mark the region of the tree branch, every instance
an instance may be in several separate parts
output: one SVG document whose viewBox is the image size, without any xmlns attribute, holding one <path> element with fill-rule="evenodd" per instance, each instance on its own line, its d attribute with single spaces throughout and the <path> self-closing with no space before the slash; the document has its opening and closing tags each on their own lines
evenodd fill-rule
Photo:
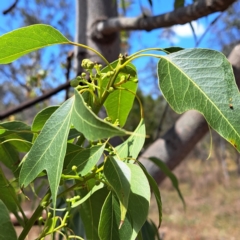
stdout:
<svg viewBox="0 0 240 240">
<path fill-rule="evenodd" d="M 2 12 L 4 15 L 5 15 L 11 12 L 16 6 L 18 2 L 18 0 L 14 0 L 16 1 L 7 9 Z"/>
<path fill-rule="evenodd" d="M 212 13 L 219 12 L 226 10 L 230 5 L 237 0 L 198 0 L 192 4 L 185 7 L 179 8 L 171 12 L 151 17 L 142 17 L 130 18 L 126 17 L 110 18 L 106 20 L 100 21 L 95 23 L 95 29 L 93 29 L 93 35 L 99 35 L 99 32 L 104 35 L 108 35 L 121 30 L 145 30 L 149 31 L 154 29 L 166 27 L 170 27 L 177 24 L 184 24 L 208 15 Z"/>
<path fill-rule="evenodd" d="M 184 160 L 184 159 L 190 152 L 196 144 L 208 131 L 208 126 L 206 121 L 203 116 L 199 113 L 195 111 L 188 111 L 181 116 L 176 122 L 171 129 L 167 131 L 163 137 L 158 139 L 149 147 L 146 150 L 140 157 L 139 160 L 143 163 L 150 174 L 154 177 L 158 184 L 159 184 L 163 181 L 165 177 L 164 173 L 160 171 L 158 167 L 153 163 L 145 159 L 151 157 L 156 157 L 160 159 L 166 163 L 168 167 L 172 170 L 180 163 Z M 233 66 L 236 82 L 240 89 L 240 56 L 239 52 L 240 48 L 240 44 L 233 49 L 228 58 L 230 62 Z"/>
<path fill-rule="evenodd" d="M 27 101 L 15 107 L 9 109 L 1 113 L 0 114 L 0 120 L 1 120 L 11 115 L 19 112 L 36 104 L 37 103 L 42 101 L 52 96 L 61 91 L 70 87 L 70 83 L 68 82 L 65 83 L 61 85 L 56 88 L 49 91 L 40 96 L 33 99 Z"/>
</svg>

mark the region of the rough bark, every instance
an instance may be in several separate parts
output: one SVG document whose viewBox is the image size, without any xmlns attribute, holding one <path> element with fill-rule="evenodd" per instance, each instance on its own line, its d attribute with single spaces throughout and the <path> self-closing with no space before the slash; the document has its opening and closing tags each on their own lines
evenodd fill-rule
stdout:
<svg viewBox="0 0 240 240">
<path fill-rule="evenodd" d="M 151 162 L 145 159 L 149 157 L 154 156 L 160 159 L 166 163 L 172 171 L 179 163 L 181 163 L 184 159 L 190 152 L 196 144 L 208 131 L 208 127 L 207 123 L 204 118 L 201 114 L 195 111 L 188 111 L 181 116 L 172 127 L 163 137 L 157 140 L 141 155 L 139 159 L 145 166 L 150 174 L 154 177 L 158 184 L 159 184 L 164 180 L 165 176 L 159 169 L 156 165 Z M 240 56 L 239 52 L 240 48 L 240 45 L 237 45 L 230 54 L 228 59 L 233 66 L 236 80 L 239 88 L 240 86 L 240 74 L 236 75 L 240 72 Z"/>
<path fill-rule="evenodd" d="M 149 31 L 154 29 L 166 27 L 170 27 L 177 24 L 184 24 L 208 15 L 212 13 L 225 11 L 230 5 L 237 0 L 198 0 L 192 4 L 185 7 L 179 8 L 171 12 L 151 17 L 142 17 L 128 18 L 130 17 L 113 18 L 107 19 L 109 20 L 102 21 L 95 25 L 96 30 L 95 34 L 105 34 L 105 35 L 120 31 L 121 30 L 145 30 Z"/>
</svg>

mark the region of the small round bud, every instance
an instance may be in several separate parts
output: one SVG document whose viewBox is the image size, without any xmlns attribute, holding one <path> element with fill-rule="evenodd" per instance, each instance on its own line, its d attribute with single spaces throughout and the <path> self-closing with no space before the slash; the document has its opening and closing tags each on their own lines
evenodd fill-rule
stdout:
<svg viewBox="0 0 240 240">
<path fill-rule="evenodd" d="M 110 93 L 114 91 L 114 88 L 112 87 L 110 87 L 108 91 L 109 93 L 110 91 Z"/>
<path fill-rule="evenodd" d="M 95 185 L 98 185 L 96 186 L 100 185 L 101 182 L 98 180 L 96 180 L 95 183 Z"/>
<path fill-rule="evenodd" d="M 76 79 L 72 79 L 70 82 L 70 84 L 72 87 L 76 87 L 80 84 L 79 83 L 78 79 L 74 78 Z"/>
<path fill-rule="evenodd" d="M 77 170 L 77 166 L 75 165 L 72 166 L 72 171 L 76 171 Z"/>
<path fill-rule="evenodd" d="M 121 75 L 120 81 L 125 81 L 126 79 L 127 78 L 123 75 L 122 77 Z"/>
</svg>

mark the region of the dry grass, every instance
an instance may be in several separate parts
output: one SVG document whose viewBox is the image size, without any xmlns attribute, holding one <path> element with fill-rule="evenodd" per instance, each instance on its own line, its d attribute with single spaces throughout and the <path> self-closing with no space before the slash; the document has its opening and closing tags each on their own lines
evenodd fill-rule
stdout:
<svg viewBox="0 0 240 240">
<path fill-rule="evenodd" d="M 235 240 L 240 239 L 240 178 L 237 174 L 235 162 L 228 159 L 229 180 L 224 179 L 220 165 L 216 160 L 211 160 L 203 161 L 189 158 L 174 171 L 180 182 L 180 187 L 187 205 L 186 211 L 184 211 L 183 206 L 176 192 L 172 187 L 170 182 L 167 178 L 160 187 L 162 197 L 163 213 L 163 218 L 162 225 L 160 229 L 161 234 L 164 240 Z M 150 218 L 157 222 L 156 210 L 158 209 L 153 201 L 150 212 Z"/>
</svg>

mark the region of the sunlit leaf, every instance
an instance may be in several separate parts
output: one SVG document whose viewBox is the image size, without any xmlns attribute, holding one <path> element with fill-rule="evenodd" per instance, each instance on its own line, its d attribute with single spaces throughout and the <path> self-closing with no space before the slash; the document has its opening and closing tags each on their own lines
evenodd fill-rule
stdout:
<svg viewBox="0 0 240 240">
<path fill-rule="evenodd" d="M 48 119 L 58 108 L 60 106 L 51 106 L 49 107 L 48 107 L 39 112 L 38 113 L 35 117 L 32 124 L 31 130 L 34 131 L 41 131 L 41 130 Z"/>
<path fill-rule="evenodd" d="M 163 57 L 158 64 L 158 72 L 160 88 L 164 96 L 172 108 L 179 114 L 191 109 L 195 109 L 204 115 L 209 125 L 228 141 L 240 152 L 240 98 L 239 91 L 236 85 L 231 65 L 223 54 L 216 51 L 205 49 L 187 49 Z"/>
<path fill-rule="evenodd" d="M 0 37 L 0 64 L 6 64 L 11 62 L 26 54 L 39 49 L 56 44 L 64 43 L 68 43 L 70 41 L 62 35 L 59 31 L 48 25 L 41 24 L 32 25 L 27 27 L 20 28 L 11 32 L 5 34 Z"/>
<path fill-rule="evenodd" d="M 7 209 L 2 201 L 0 199 L 0 213 L 1 211 L 0 218 L 0 230 L 1 228 L 0 235 L 0 239 L 3 240 L 11 239 L 12 240 L 17 240 L 17 236 L 13 226 L 10 219 L 8 210 Z"/>
<path fill-rule="evenodd" d="M 127 164 L 131 171 L 131 179 L 130 183 L 131 191 L 129 197 L 128 210 L 128 214 L 130 215 L 132 222 L 133 228 L 133 232 L 131 238 L 132 239 L 134 240 L 147 218 L 150 202 L 150 197 L 151 195 L 149 183 L 147 178 L 142 169 L 138 166 L 134 164 Z"/>
<path fill-rule="evenodd" d="M 138 126 L 132 135 L 125 141 L 121 144 L 115 148 L 117 153 L 117 156 L 122 160 L 126 159 L 130 161 L 131 160 L 135 160 L 142 149 L 142 148 L 144 144 L 146 135 L 146 131 L 144 121 L 142 118 Z"/>
<path fill-rule="evenodd" d="M 133 82 L 133 80 L 137 80 L 137 75 L 135 66 L 133 64 L 129 63 L 122 69 L 118 75 L 118 76 L 114 83 L 117 84 L 121 81 L 124 76 L 125 78 L 129 80 L 125 83 L 118 87 L 125 88 L 123 89 L 115 89 L 108 97 L 104 103 L 108 116 L 111 118 L 112 122 L 114 122 L 118 120 L 120 126 L 123 127 L 127 119 L 129 113 L 133 105 L 134 100 L 137 89 L 138 84 L 135 82 Z M 110 80 L 107 78 L 102 79 L 102 84 L 103 90 L 105 86 L 106 88 L 107 82 Z M 104 73 L 108 72 L 110 70 L 108 66 L 101 71 Z M 116 61 L 111 64 L 112 67 L 116 67 L 118 61 Z M 124 90 L 124 89 L 127 89 L 131 91 L 131 92 Z"/>
<path fill-rule="evenodd" d="M 44 169 L 47 173 L 53 200 L 53 204 L 55 207 L 58 186 L 59 184 L 63 166 L 63 162 L 66 151 L 68 133 L 70 128 L 72 111 L 74 102 L 74 98 L 70 98 L 65 102 L 53 113 L 44 126 L 41 132 L 38 137 L 35 141 L 23 164 L 21 169 L 19 182 L 21 186 L 26 186 L 36 178 Z"/>
<path fill-rule="evenodd" d="M 108 182 L 111 186 L 115 192 L 120 201 L 121 218 L 121 222 L 118 223 L 121 225 L 125 218 L 128 207 L 129 196 L 130 192 L 130 188 L 131 172 L 128 166 L 123 162 L 115 159 L 111 156 L 108 156 L 108 157 L 104 165 L 104 174 Z"/>
<path fill-rule="evenodd" d="M 127 132 L 110 124 L 110 123 L 104 121 L 95 115 L 86 105 L 84 101 L 82 96 L 80 95 L 76 89 L 74 91 L 75 96 L 74 107 L 74 108 L 72 116 L 72 122 L 75 128 L 80 132 L 84 134 L 84 135 L 87 139 L 92 141 L 105 138 L 116 136 L 122 136 L 127 134 Z"/>
</svg>

